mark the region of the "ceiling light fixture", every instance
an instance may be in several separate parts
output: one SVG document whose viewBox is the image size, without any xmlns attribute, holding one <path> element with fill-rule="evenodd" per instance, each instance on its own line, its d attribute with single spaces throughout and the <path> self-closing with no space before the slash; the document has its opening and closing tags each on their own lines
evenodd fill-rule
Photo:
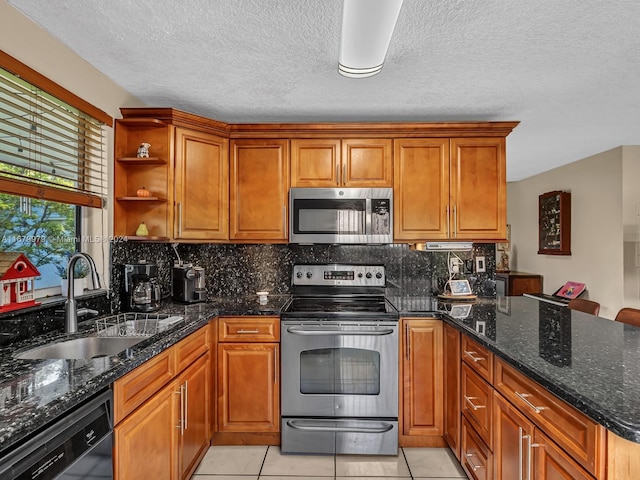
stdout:
<svg viewBox="0 0 640 480">
<path fill-rule="evenodd" d="M 357 78 L 363 78 L 375 75 L 381 71 L 386 54 L 402 4 L 404 0 L 344 0 L 340 46 L 339 67 L 339 73 L 346 77 Z"/>
</svg>

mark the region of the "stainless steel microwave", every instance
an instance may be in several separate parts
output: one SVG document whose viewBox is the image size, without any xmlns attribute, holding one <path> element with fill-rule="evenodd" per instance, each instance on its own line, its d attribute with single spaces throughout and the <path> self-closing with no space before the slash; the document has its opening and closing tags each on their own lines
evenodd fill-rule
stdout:
<svg viewBox="0 0 640 480">
<path fill-rule="evenodd" d="M 289 202 L 290 223 L 289 234 L 290 243 L 312 244 L 316 243 L 329 244 L 378 244 L 393 243 L 393 188 L 291 188 Z"/>
</svg>

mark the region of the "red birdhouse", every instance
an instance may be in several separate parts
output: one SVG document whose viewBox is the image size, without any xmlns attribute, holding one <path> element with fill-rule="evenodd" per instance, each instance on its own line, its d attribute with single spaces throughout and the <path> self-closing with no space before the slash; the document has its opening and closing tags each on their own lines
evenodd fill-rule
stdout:
<svg viewBox="0 0 640 480">
<path fill-rule="evenodd" d="M 24 254 L 17 252 L 0 252 L 0 312 L 4 312 L 24 308 L 30 306 L 38 305 L 40 303 L 35 301 L 35 278 L 40 276 L 40 272 L 28 259 Z"/>
</svg>

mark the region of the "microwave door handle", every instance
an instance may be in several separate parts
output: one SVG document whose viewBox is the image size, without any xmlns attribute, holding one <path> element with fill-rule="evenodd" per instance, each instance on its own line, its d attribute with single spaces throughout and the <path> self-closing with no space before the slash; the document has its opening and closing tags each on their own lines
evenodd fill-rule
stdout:
<svg viewBox="0 0 640 480">
<path fill-rule="evenodd" d="M 288 327 L 287 332 L 292 334 L 306 336 L 336 336 L 340 335 L 361 336 L 379 336 L 390 335 L 395 331 L 391 328 L 383 328 L 368 330 L 348 330 L 334 329 L 330 330 L 306 329 L 302 327 Z"/>
</svg>

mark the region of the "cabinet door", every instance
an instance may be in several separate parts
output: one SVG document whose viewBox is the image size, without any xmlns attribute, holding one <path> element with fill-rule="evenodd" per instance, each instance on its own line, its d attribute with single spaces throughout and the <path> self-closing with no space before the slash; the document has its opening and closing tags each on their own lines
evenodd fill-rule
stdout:
<svg viewBox="0 0 640 480">
<path fill-rule="evenodd" d="M 506 240 L 506 171 L 505 138 L 456 138 L 451 140 L 451 174 L 450 187 L 453 233 L 451 238 L 477 240 Z"/>
<path fill-rule="evenodd" d="M 455 456 L 460 460 L 460 417 L 461 413 L 460 406 L 460 332 L 454 328 L 445 324 L 444 327 L 444 350 L 443 354 L 444 386 L 444 437 Z"/>
<path fill-rule="evenodd" d="M 339 185 L 341 162 L 340 163 L 341 145 L 340 140 L 324 139 L 292 139 L 291 144 L 291 187 L 335 187 Z"/>
<path fill-rule="evenodd" d="M 442 321 L 434 319 L 404 319 L 403 324 L 402 370 L 403 413 L 402 428 L 402 435 L 443 436 L 443 410 Z"/>
<path fill-rule="evenodd" d="M 534 425 L 498 393 L 494 392 L 494 470 L 496 480 L 530 479 L 532 470 L 531 446 L 533 442 Z"/>
<path fill-rule="evenodd" d="M 213 135 L 197 132 L 182 128 L 176 128 L 175 195 L 174 235 L 175 239 L 194 240 L 228 240 L 228 140 Z"/>
<path fill-rule="evenodd" d="M 210 371 L 209 354 L 205 354 L 184 371 L 179 380 L 179 384 L 181 388 L 184 424 L 181 429 L 180 442 L 180 470 L 182 479 L 190 478 L 201 457 L 209 447 L 210 441 L 210 420 L 209 416 L 210 410 Z"/>
<path fill-rule="evenodd" d="M 177 436 L 179 432 L 179 391 L 176 382 L 172 382 L 124 420 L 117 425 L 114 430 L 114 467 L 116 480 L 148 479 L 169 480 L 178 478 L 178 441 Z"/>
<path fill-rule="evenodd" d="M 550 438 L 543 434 L 540 430 L 536 429 L 534 439 L 533 449 L 534 455 L 534 474 L 532 478 L 535 480 L 593 480 L 593 477 L 584 470 L 563 450 L 554 443 Z"/>
<path fill-rule="evenodd" d="M 232 148 L 230 198 L 230 236 L 232 240 L 245 241 L 255 241 L 268 240 L 272 243 L 287 240 L 287 210 L 289 183 L 289 156 L 287 140 L 233 140 Z"/>
<path fill-rule="evenodd" d="M 449 139 L 397 139 L 394 144 L 394 241 L 401 241 L 446 239 L 449 235 L 450 225 L 448 214 L 449 204 Z"/>
<path fill-rule="evenodd" d="M 279 432 L 279 391 L 278 368 L 279 362 L 277 344 L 244 344 L 238 343 L 230 344 L 220 343 L 218 347 L 218 428 L 219 432 Z"/>
<path fill-rule="evenodd" d="M 392 157 L 392 141 L 388 139 L 343 139 L 342 144 L 342 179 L 341 184 L 348 187 L 393 187 Z"/>
</svg>

